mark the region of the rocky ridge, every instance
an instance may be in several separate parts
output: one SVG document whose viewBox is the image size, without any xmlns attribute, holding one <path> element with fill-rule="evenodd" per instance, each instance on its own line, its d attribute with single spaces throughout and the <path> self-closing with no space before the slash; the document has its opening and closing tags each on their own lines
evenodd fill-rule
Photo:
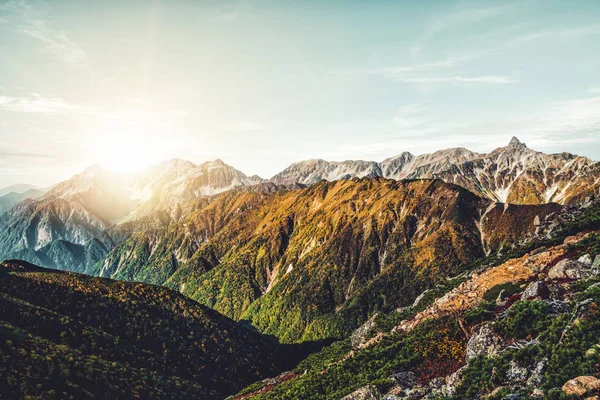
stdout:
<svg viewBox="0 0 600 400">
<path fill-rule="evenodd" d="M 272 177 L 271 181 L 280 184 L 290 184 L 294 183 L 313 184 L 321 179 L 332 180 L 369 176 L 379 176 L 395 180 L 406 179 L 438 178 L 461 186 L 481 196 L 497 202 L 520 204 L 542 204 L 550 202 L 565 204 L 582 201 L 591 194 L 597 193 L 600 182 L 600 164 L 589 159 L 567 153 L 553 154 L 546 154 L 529 149 L 524 143 L 513 137 L 508 146 L 499 148 L 487 154 L 476 153 L 464 148 L 458 148 L 441 150 L 434 153 L 415 156 L 407 152 L 385 160 L 380 163 L 365 161 L 328 162 L 324 160 L 312 160 L 296 163 Z"/>
</svg>

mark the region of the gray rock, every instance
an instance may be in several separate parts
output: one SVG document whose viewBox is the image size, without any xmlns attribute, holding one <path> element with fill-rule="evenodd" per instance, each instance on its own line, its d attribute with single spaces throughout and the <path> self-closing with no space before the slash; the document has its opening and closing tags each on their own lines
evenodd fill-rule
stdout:
<svg viewBox="0 0 600 400">
<path fill-rule="evenodd" d="M 452 396 L 456 393 L 456 388 L 462 383 L 462 379 L 461 375 L 466 367 L 465 365 L 458 370 L 453 373 L 446 378 L 446 386 L 444 389 L 444 395 L 448 396 Z"/>
<path fill-rule="evenodd" d="M 591 266 L 592 273 L 595 277 L 596 276 L 600 275 L 600 254 L 598 254 L 594 259 L 594 260 Z"/>
<path fill-rule="evenodd" d="M 522 400 L 523 398 L 520 394 L 516 393 L 512 394 L 510 394 L 503 397 L 502 398 L 501 400 Z"/>
<path fill-rule="evenodd" d="M 508 381 L 512 384 L 525 382 L 527 378 L 529 373 L 527 369 L 518 365 L 514 360 L 510 360 L 509 367 L 506 373 L 506 377 Z"/>
<path fill-rule="evenodd" d="M 340 400 L 381 400 L 381 395 L 377 388 L 371 384 L 367 386 L 363 387 L 344 397 Z"/>
<path fill-rule="evenodd" d="M 415 388 L 406 390 L 405 393 L 405 399 L 422 399 L 426 396 L 430 394 L 430 392 L 428 388 L 421 387 L 417 387 Z"/>
<path fill-rule="evenodd" d="M 428 386 L 430 394 L 429 396 L 433 398 L 439 398 L 439 396 L 443 396 L 445 392 L 446 387 L 445 378 L 439 377 L 438 378 L 434 378 L 430 380 L 427 386 Z"/>
<path fill-rule="evenodd" d="M 550 294 L 548 287 L 543 281 L 535 281 L 530 283 L 523 292 L 521 296 L 521 300 L 540 299 L 547 299 Z"/>
<path fill-rule="evenodd" d="M 352 347 L 356 349 L 367 341 L 375 325 L 375 319 L 378 315 L 376 314 L 366 322 L 352 333 L 350 338 Z"/>
<path fill-rule="evenodd" d="M 586 265 L 574 260 L 566 259 L 559 262 L 548 271 L 548 279 L 570 279 L 574 280 L 585 279 L 591 277 L 591 271 Z"/>
<path fill-rule="evenodd" d="M 548 305 L 548 313 L 551 315 L 559 315 L 563 314 L 570 313 L 572 309 L 570 305 L 566 302 L 561 300 L 553 299 L 542 301 Z"/>
<path fill-rule="evenodd" d="M 415 374 L 410 371 L 406 372 L 398 372 L 390 376 L 390 381 L 391 380 L 395 383 L 400 386 L 404 389 L 408 389 L 413 388 L 417 384 L 417 380 Z"/>
<path fill-rule="evenodd" d="M 527 381 L 527 386 L 532 386 L 530 387 L 538 388 L 542 386 L 544 382 L 544 374 L 547 364 L 548 359 L 544 357 L 544 359 L 537 363 L 535 367 L 531 373 Z"/>
<path fill-rule="evenodd" d="M 494 356 L 497 355 L 503 344 L 502 338 L 493 331 L 490 324 L 486 324 L 481 327 L 479 331 L 471 336 L 467 344 L 466 353 L 467 361 L 480 355 Z"/>
<path fill-rule="evenodd" d="M 588 267 L 590 267 L 592 264 L 592 260 L 590 255 L 588 254 L 584 254 L 586 255 L 582 255 L 577 261 Z"/>
</svg>

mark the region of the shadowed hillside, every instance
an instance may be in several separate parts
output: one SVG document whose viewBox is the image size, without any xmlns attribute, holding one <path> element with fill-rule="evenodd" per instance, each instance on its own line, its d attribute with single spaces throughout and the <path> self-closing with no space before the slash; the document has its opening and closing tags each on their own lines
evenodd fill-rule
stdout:
<svg viewBox="0 0 600 400">
<path fill-rule="evenodd" d="M 2 384 L 2 398 L 23 398 L 28 396 L 45 398 L 222 398 L 258 378 L 273 375 L 283 370 L 294 358 L 293 354 L 277 344 L 215 312 L 168 289 L 139 283 L 126 283 L 65 272 L 52 271 L 19 261 L 7 261 L 0 264 L 0 380 Z"/>
</svg>

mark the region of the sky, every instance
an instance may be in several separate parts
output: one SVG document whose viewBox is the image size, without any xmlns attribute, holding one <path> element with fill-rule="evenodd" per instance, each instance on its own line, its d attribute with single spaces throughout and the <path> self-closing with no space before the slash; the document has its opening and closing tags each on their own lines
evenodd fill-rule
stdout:
<svg viewBox="0 0 600 400">
<path fill-rule="evenodd" d="M 93 163 L 117 171 L 134 171 L 177 156 L 197 163 L 219 158 L 250 175 L 270 177 L 295 161 L 312 158 L 381 160 L 405 151 L 420 154 L 450 147 L 465 147 L 482 153 L 506 145 L 513 135 L 539 152 L 569 152 L 600 160 L 600 4 L 599 0 L 445 1 L 183 1 L 0 0 L 0 187 L 16 183 L 49 185 L 68 178 Z"/>
</svg>

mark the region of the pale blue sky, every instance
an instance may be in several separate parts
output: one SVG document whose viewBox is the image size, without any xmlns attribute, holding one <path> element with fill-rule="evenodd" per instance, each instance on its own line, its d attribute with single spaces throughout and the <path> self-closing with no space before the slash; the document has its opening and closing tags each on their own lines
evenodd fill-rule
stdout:
<svg viewBox="0 0 600 400">
<path fill-rule="evenodd" d="M 21 182 L 45 185 L 64 179 L 95 162 L 111 169 L 133 170 L 176 156 L 198 162 L 218 157 L 247 173 L 270 177 L 290 163 L 307 158 L 380 160 L 407 150 L 417 154 L 460 145 L 481 152 L 506 144 L 514 134 L 534 149 L 549 152 L 568 151 L 600 160 L 600 4 L 599 0 L 557 1 L 241 1 L 0 1 L 0 186 Z"/>
</svg>

